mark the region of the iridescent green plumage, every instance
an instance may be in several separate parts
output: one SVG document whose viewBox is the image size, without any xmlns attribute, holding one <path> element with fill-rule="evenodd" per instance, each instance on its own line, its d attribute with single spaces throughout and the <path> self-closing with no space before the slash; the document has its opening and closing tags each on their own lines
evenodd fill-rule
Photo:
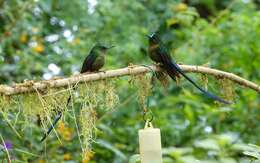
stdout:
<svg viewBox="0 0 260 163">
<path fill-rule="evenodd" d="M 107 49 L 111 48 L 114 46 L 108 47 L 101 45 L 95 45 L 91 50 L 89 54 L 85 59 L 84 61 L 80 72 L 83 73 L 88 72 L 92 72 L 97 71 L 104 66 L 105 62 L 105 56 Z"/>
<path fill-rule="evenodd" d="M 229 104 L 231 103 L 205 90 L 196 84 L 191 78 L 187 76 L 175 62 L 171 57 L 166 48 L 160 39 L 159 35 L 155 33 L 154 33 L 150 36 L 149 37 L 149 42 L 148 53 L 151 59 L 157 63 L 159 63 L 161 66 L 168 74 L 172 79 L 176 81 L 176 78 L 180 77 L 181 74 L 184 78 L 185 78 L 191 83 L 205 95 L 210 98 L 216 100 L 225 104 Z"/>
</svg>

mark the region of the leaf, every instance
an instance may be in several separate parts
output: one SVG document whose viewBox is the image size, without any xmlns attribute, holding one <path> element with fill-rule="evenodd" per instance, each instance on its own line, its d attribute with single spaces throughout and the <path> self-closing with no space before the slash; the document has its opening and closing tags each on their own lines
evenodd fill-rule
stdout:
<svg viewBox="0 0 260 163">
<path fill-rule="evenodd" d="M 129 163 L 139 163 L 140 161 L 140 155 L 138 154 L 134 154 L 136 155 L 132 155 L 129 160 Z"/>
<path fill-rule="evenodd" d="M 260 147 L 256 145 L 252 144 L 247 145 L 252 149 L 250 149 L 248 150 L 243 152 L 243 154 L 254 158 L 260 160 Z"/>
<path fill-rule="evenodd" d="M 116 148 L 110 143 L 106 141 L 101 139 L 97 139 L 97 141 L 96 141 L 99 145 L 104 147 L 112 151 L 116 156 L 121 158 L 123 160 L 127 160 L 127 158 L 121 151 Z"/>
<path fill-rule="evenodd" d="M 260 160 L 260 154 L 258 152 L 254 151 L 244 151 L 243 154 L 257 159 Z"/>
<path fill-rule="evenodd" d="M 166 20 L 167 27 L 171 27 L 171 26 L 179 23 L 179 20 L 176 18 L 171 18 Z"/>
<path fill-rule="evenodd" d="M 235 159 L 231 158 L 220 158 L 219 161 L 219 163 L 237 163 Z"/>
<path fill-rule="evenodd" d="M 208 149 L 215 150 L 219 151 L 220 149 L 220 148 L 217 142 L 215 141 L 217 140 L 209 139 L 204 139 L 206 140 L 201 140 L 197 141 L 194 143 L 195 147 L 199 148 Z"/>
<path fill-rule="evenodd" d="M 170 147 L 168 148 L 164 148 L 162 152 L 164 156 L 165 155 L 168 155 L 176 159 L 177 159 L 183 156 L 183 155 L 190 154 L 194 151 L 193 150 L 192 148 L 180 148 Z"/>
<path fill-rule="evenodd" d="M 248 144 L 249 146 L 255 149 L 255 151 L 259 152 L 260 154 L 260 146 L 253 144 Z"/>
</svg>

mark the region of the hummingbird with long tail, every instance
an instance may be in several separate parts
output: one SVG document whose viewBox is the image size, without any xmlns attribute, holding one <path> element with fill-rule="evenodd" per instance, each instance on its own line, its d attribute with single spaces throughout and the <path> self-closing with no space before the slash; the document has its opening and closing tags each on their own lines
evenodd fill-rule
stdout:
<svg viewBox="0 0 260 163">
<path fill-rule="evenodd" d="M 105 63 L 105 56 L 107 52 L 107 50 L 115 46 L 110 46 L 110 47 L 98 44 L 96 44 L 90 51 L 86 58 L 85 59 L 82 65 L 80 73 L 98 72 L 104 65 Z M 54 121 L 51 126 L 48 130 L 44 135 L 40 141 L 43 142 L 54 128 L 57 123 L 61 118 L 63 113 L 62 111 L 59 111 L 54 120 Z M 66 106 L 68 106 L 70 102 L 72 97 L 71 98 L 71 94 L 67 100 L 67 102 Z M 76 88 L 74 85 L 73 90 L 77 89 Z"/>
<path fill-rule="evenodd" d="M 191 78 L 186 75 L 183 71 L 176 63 L 172 58 L 167 49 L 161 40 L 159 34 L 157 33 L 152 33 L 152 34 L 148 36 L 149 40 L 148 53 L 149 57 L 156 63 L 159 64 L 162 69 L 166 71 L 169 76 L 175 81 L 181 76 L 182 76 L 185 78 L 193 85 L 199 90 L 207 97 L 222 103 L 227 104 L 231 104 L 231 102 L 225 100 L 205 90 L 195 83 Z"/>
</svg>

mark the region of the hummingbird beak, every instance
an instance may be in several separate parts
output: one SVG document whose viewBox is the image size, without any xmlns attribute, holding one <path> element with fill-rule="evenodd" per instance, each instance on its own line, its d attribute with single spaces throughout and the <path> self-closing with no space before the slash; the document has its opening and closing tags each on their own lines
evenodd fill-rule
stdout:
<svg viewBox="0 0 260 163">
<path fill-rule="evenodd" d="M 110 49 L 116 46 L 113 45 L 108 47 L 104 46 L 105 49 L 103 49 L 105 53 Z"/>
<path fill-rule="evenodd" d="M 146 35 L 146 37 L 151 38 L 151 36 L 150 35 Z"/>
<path fill-rule="evenodd" d="M 116 46 L 113 45 L 112 46 L 106 47 L 104 48 L 107 50 L 112 48 Z"/>
<path fill-rule="evenodd" d="M 113 45 L 109 47 L 106 48 L 109 49 L 110 49 L 116 46 Z"/>
</svg>

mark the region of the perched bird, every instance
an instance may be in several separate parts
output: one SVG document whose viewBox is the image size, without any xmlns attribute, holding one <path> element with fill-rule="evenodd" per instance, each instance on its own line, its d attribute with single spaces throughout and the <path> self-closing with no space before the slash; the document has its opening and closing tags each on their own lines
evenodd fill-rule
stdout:
<svg viewBox="0 0 260 163">
<path fill-rule="evenodd" d="M 99 71 L 99 69 L 100 69 L 104 66 L 105 62 L 105 55 L 108 49 L 112 48 L 115 46 L 106 47 L 108 46 L 99 45 L 95 45 L 91 50 L 89 54 L 85 59 L 82 66 L 80 73 L 91 72 Z"/>
<path fill-rule="evenodd" d="M 175 62 L 171 57 L 166 48 L 162 42 L 158 34 L 156 33 L 154 33 L 149 36 L 149 41 L 148 54 L 149 56 L 154 62 L 159 63 L 161 67 L 165 70 L 172 79 L 176 81 L 180 76 L 181 75 L 185 78 L 191 83 L 205 95 L 210 98 L 225 104 L 231 104 L 231 103 L 207 91 L 202 88 L 195 83 L 191 78 L 187 76 Z"/>
<path fill-rule="evenodd" d="M 115 46 L 112 46 L 108 47 L 103 45 L 98 44 L 93 47 L 88 55 L 85 59 L 82 66 L 80 73 L 93 72 L 99 71 L 104 65 L 105 63 L 105 55 L 108 49 L 109 49 Z M 41 142 L 45 140 L 62 116 L 62 111 L 59 111 L 54 121 L 51 126 L 42 138 L 41 141 Z M 68 106 L 70 102 L 71 98 L 71 96 L 69 96 L 66 106 Z M 73 90 L 75 90 L 76 89 L 74 85 Z"/>
</svg>

